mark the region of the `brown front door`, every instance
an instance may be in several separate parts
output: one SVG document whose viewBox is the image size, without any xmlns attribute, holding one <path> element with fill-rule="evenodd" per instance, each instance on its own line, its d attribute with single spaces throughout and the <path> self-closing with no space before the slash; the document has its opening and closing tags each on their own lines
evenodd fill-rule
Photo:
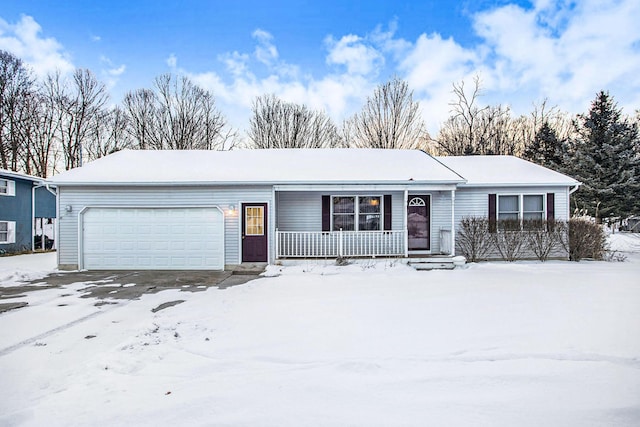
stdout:
<svg viewBox="0 0 640 427">
<path fill-rule="evenodd" d="M 267 203 L 242 203 L 242 262 L 267 262 Z"/>
<path fill-rule="evenodd" d="M 411 195 L 408 197 L 407 214 L 408 242 L 408 249 L 411 251 L 430 250 L 430 195 Z"/>
</svg>

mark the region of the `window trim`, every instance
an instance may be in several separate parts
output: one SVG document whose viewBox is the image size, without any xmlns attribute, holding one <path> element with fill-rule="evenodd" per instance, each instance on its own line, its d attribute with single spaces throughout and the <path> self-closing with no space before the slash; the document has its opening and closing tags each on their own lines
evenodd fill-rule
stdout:
<svg viewBox="0 0 640 427">
<path fill-rule="evenodd" d="M 329 230 L 333 232 L 338 231 L 334 229 L 334 205 L 333 201 L 335 197 L 347 198 L 352 197 L 354 198 L 354 213 L 336 213 L 335 215 L 354 215 L 354 230 L 342 230 L 345 231 L 353 231 L 357 232 L 372 231 L 384 231 L 385 210 L 384 209 L 384 195 L 380 194 L 362 194 L 358 195 L 350 194 L 331 194 L 330 197 L 329 209 L 330 219 Z M 377 230 L 360 230 L 360 224 L 359 224 L 361 212 L 360 211 L 360 197 L 375 197 L 379 199 L 379 212 L 372 215 L 378 215 L 379 218 Z M 367 216 L 367 213 L 362 214 Z"/>
<path fill-rule="evenodd" d="M 522 223 L 524 220 L 524 213 L 541 213 L 541 220 L 546 220 L 548 217 L 547 206 L 548 208 L 547 197 L 547 193 L 506 193 L 502 194 L 496 194 L 496 221 L 501 222 L 500 215 L 501 214 L 500 207 L 500 197 L 509 197 L 518 196 L 518 219 L 522 225 Z M 542 211 L 524 211 L 524 196 L 535 196 L 542 197 Z M 504 212 L 505 213 L 515 213 L 514 211 Z"/>
<path fill-rule="evenodd" d="M 0 223 L 7 224 L 7 232 L 3 231 L 2 233 L 7 233 L 7 237 L 6 240 L 0 240 L 0 244 L 10 244 L 15 243 L 16 238 L 15 234 L 16 222 L 14 221 L 6 221 L 2 220 Z"/>
<path fill-rule="evenodd" d="M 6 188 L 6 191 L 0 191 L 0 196 L 15 196 L 15 181 L 7 179 L 8 178 L 0 178 L 0 181 L 6 182 L 6 186 L 4 186 L 0 187 L 1 188 Z"/>
</svg>

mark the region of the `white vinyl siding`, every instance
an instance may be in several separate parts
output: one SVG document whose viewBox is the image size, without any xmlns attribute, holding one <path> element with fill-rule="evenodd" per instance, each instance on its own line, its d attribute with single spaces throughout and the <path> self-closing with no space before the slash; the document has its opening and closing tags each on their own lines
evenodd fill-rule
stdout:
<svg viewBox="0 0 640 427">
<path fill-rule="evenodd" d="M 556 220 L 565 221 L 569 220 L 569 194 L 568 187 L 538 187 L 498 187 L 476 188 L 461 188 L 456 191 L 455 210 L 455 214 L 456 234 L 459 229 L 459 225 L 463 217 L 473 216 L 480 217 L 488 217 L 488 194 L 497 194 L 498 198 L 502 195 L 545 195 L 545 202 L 547 193 L 554 193 L 554 216 Z M 565 257 L 566 253 L 554 253 L 552 256 Z"/>
<path fill-rule="evenodd" d="M 2 178 L 0 178 L 0 196 L 15 196 L 15 181 L 10 180 Z"/>
<path fill-rule="evenodd" d="M 15 243 L 15 237 L 16 239 L 15 233 L 16 225 L 15 221 L 0 221 L 0 244 L 8 244 Z"/>
<path fill-rule="evenodd" d="M 240 257 L 240 220 L 239 211 L 241 202 L 265 202 L 272 206 L 272 186 L 250 187 L 209 187 L 205 186 L 145 187 L 59 187 L 59 243 L 58 252 L 60 265 L 73 267 L 78 265 L 78 214 L 83 208 L 91 206 L 114 207 L 178 207 L 201 206 L 218 206 L 224 211 L 225 264 L 238 264 Z M 269 234 L 271 240 L 271 222 L 269 218 Z M 68 205 L 72 211 L 65 211 Z"/>
<path fill-rule="evenodd" d="M 446 230 L 451 230 L 452 226 L 451 207 L 451 191 L 439 191 L 430 193 L 431 195 L 431 254 L 437 254 L 441 253 L 441 231 Z"/>
</svg>

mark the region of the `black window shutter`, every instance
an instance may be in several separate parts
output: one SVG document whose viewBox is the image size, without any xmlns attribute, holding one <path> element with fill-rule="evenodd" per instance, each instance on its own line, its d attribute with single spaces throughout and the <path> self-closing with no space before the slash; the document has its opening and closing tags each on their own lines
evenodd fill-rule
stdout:
<svg viewBox="0 0 640 427">
<path fill-rule="evenodd" d="M 391 230 L 392 228 L 392 199 L 391 195 L 384 195 L 383 203 L 384 207 L 384 218 L 383 229 L 386 230 Z"/>
<path fill-rule="evenodd" d="M 555 197 L 554 193 L 547 193 L 547 220 L 554 220 L 555 218 Z"/>
<path fill-rule="evenodd" d="M 550 233 L 554 228 L 555 210 L 555 197 L 554 193 L 547 193 L 547 229 Z"/>
<path fill-rule="evenodd" d="M 330 205 L 330 195 L 322 195 L 322 231 L 330 231 L 331 224 Z"/>
<path fill-rule="evenodd" d="M 497 229 L 497 199 L 496 194 L 489 194 L 488 196 L 489 232 L 495 233 Z"/>
</svg>

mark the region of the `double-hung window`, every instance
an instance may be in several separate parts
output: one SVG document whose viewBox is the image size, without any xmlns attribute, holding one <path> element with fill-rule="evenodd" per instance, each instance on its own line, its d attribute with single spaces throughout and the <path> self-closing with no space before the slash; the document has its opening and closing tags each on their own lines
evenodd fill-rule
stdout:
<svg viewBox="0 0 640 427">
<path fill-rule="evenodd" d="M 499 195 L 498 200 L 497 219 L 506 229 L 515 228 L 520 228 L 520 221 L 531 222 L 542 222 L 545 218 L 544 195 Z"/>
<path fill-rule="evenodd" d="M 332 196 L 332 230 L 337 231 L 341 229 L 345 231 L 358 231 L 381 230 L 382 196 Z"/>
<path fill-rule="evenodd" d="M 9 243 L 15 243 L 15 221 L 0 221 L 0 243 L 4 244 Z"/>
<path fill-rule="evenodd" d="M 16 182 L 5 179 L 0 178 L 0 196 L 11 196 L 15 195 L 15 183 Z"/>
<path fill-rule="evenodd" d="M 500 195 L 498 198 L 498 221 L 513 220 L 518 220 L 520 211 L 520 203 L 518 195 Z"/>
<path fill-rule="evenodd" d="M 541 221 L 545 218 L 544 199 L 544 195 L 523 195 L 523 213 L 522 217 L 524 221 Z"/>
</svg>

